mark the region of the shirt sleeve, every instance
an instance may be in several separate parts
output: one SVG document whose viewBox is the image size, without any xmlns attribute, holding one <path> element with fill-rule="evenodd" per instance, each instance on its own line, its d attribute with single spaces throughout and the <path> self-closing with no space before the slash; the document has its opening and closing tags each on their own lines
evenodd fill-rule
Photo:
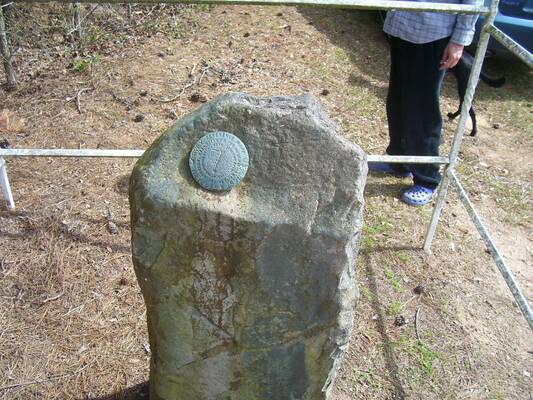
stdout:
<svg viewBox="0 0 533 400">
<path fill-rule="evenodd" d="M 478 14 L 459 14 L 457 17 L 450 41 L 456 44 L 465 46 L 470 45 L 473 39 L 475 31 L 475 24 L 478 18 Z M 476 5 L 482 5 L 482 0 L 463 0 L 461 4 Z"/>
</svg>

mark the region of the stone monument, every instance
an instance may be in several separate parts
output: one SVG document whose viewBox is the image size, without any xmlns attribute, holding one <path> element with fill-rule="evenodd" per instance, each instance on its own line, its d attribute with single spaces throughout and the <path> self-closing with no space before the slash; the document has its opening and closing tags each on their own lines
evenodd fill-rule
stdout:
<svg viewBox="0 0 533 400">
<path fill-rule="evenodd" d="M 242 94 L 229 94 L 218 97 L 179 121 L 146 151 L 133 170 L 130 187 L 133 259 L 135 270 L 145 301 L 151 350 L 150 400 L 309 400 L 328 399 L 334 377 L 349 339 L 357 295 L 354 268 L 362 222 L 363 192 L 367 171 L 365 154 L 356 146 L 345 139 L 312 96 L 258 98 Z"/>
</svg>

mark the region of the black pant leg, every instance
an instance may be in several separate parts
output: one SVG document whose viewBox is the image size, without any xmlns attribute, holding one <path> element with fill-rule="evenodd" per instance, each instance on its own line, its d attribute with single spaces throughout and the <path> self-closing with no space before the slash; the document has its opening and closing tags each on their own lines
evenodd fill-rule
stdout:
<svg viewBox="0 0 533 400">
<path fill-rule="evenodd" d="M 399 132 L 400 140 L 401 154 L 419 156 L 438 156 L 442 123 L 439 100 L 440 87 L 445 71 L 439 69 L 442 56 L 448 42 L 447 38 L 424 44 L 415 44 L 395 38 L 396 64 L 394 68 L 397 75 L 395 77 L 401 87 L 395 100 L 394 110 L 401 110 L 401 123 L 399 128 L 394 127 Z M 431 164 L 408 164 L 408 169 L 413 173 L 415 183 L 432 188 L 436 187 L 440 181 L 439 165 Z M 397 141 L 396 133 L 394 133 L 395 139 Z"/>
<path fill-rule="evenodd" d="M 400 39 L 391 36 L 389 41 L 390 47 L 390 68 L 389 83 L 386 103 L 386 107 L 389 136 L 389 144 L 387 148 L 386 153 L 390 155 L 403 155 L 402 139 L 403 135 L 402 128 L 402 105 L 401 100 L 402 96 L 401 57 L 401 49 L 398 48 Z"/>
</svg>

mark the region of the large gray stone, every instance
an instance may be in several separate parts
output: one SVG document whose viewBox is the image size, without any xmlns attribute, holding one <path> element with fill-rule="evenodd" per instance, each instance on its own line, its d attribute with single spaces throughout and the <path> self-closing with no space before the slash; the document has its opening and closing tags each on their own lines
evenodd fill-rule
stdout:
<svg viewBox="0 0 533 400">
<path fill-rule="evenodd" d="M 136 273 L 147 306 L 148 328 L 151 348 L 150 389 L 151 400 L 230 400 L 244 399 L 299 400 L 327 399 L 341 357 L 349 338 L 357 295 L 354 266 L 362 223 L 363 191 L 366 175 L 366 157 L 360 149 L 343 138 L 316 100 L 310 96 L 258 98 L 242 94 L 229 94 L 217 98 L 178 122 L 146 151 L 133 170 L 130 188 L 133 258 Z M 239 137 L 249 150 L 250 165 L 245 179 L 228 193 L 210 192 L 199 187 L 191 177 L 187 154 L 204 133 L 225 130 Z"/>
</svg>

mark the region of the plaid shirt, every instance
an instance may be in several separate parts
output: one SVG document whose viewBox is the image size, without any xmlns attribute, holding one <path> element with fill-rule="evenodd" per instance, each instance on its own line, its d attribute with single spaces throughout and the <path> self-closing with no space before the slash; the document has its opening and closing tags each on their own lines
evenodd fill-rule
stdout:
<svg viewBox="0 0 533 400">
<path fill-rule="evenodd" d="M 472 41 L 475 29 L 475 23 L 478 17 L 477 15 L 455 14 L 428 12 L 388 11 L 383 30 L 388 34 L 410 42 L 419 44 L 431 42 L 440 39 L 451 36 L 450 41 L 456 44 L 468 46 Z M 429 2 L 442 3 L 467 4 L 480 4 L 481 0 L 424 0 Z"/>
</svg>

